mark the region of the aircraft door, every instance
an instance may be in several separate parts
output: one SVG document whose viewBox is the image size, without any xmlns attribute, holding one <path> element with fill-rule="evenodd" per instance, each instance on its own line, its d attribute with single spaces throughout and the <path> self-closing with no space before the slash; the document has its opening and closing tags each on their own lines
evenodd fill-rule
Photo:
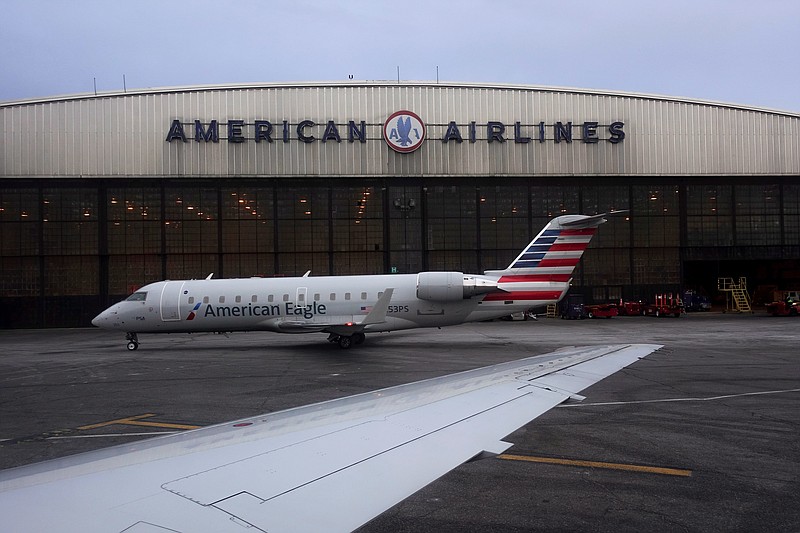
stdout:
<svg viewBox="0 0 800 533">
<path fill-rule="evenodd" d="M 180 312 L 180 297 L 185 281 L 166 281 L 162 289 L 160 305 L 160 312 L 162 321 L 177 321 L 181 319 Z"/>
<path fill-rule="evenodd" d="M 297 308 L 302 308 L 306 307 L 307 303 L 307 287 L 299 287 L 297 288 L 295 304 Z"/>
</svg>

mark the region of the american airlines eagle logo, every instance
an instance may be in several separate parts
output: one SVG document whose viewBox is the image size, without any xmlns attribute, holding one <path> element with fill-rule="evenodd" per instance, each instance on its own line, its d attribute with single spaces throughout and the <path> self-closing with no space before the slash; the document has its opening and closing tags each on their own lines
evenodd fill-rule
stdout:
<svg viewBox="0 0 800 533">
<path fill-rule="evenodd" d="M 394 150 L 401 153 L 409 153 L 418 149 L 424 141 L 426 132 L 424 123 L 420 117 L 411 111 L 404 110 L 393 113 L 385 122 L 383 128 L 384 138 L 388 145 Z"/>
</svg>

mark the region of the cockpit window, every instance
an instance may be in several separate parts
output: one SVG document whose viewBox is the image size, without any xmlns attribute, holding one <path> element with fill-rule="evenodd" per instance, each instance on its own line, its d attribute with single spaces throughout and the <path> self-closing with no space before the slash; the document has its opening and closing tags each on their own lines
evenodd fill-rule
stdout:
<svg viewBox="0 0 800 533">
<path fill-rule="evenodd" d="M 127 301 L 144 301 L 146 300 L 147 292 L 136 292 L 129 296 L 126 300 Z"/>
</svg>

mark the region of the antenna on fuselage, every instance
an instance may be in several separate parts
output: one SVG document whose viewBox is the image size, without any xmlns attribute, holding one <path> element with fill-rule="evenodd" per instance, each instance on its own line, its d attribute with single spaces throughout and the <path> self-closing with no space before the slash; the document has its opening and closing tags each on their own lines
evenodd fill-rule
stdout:
<svg viewBox="0 0 800 533">
<path fill-rule="evenodd" d="M 209 280 L 213 277 L 214 273 L 213 272 L 209 274 L 205 279 L 205 280 Z"/>
</svg>

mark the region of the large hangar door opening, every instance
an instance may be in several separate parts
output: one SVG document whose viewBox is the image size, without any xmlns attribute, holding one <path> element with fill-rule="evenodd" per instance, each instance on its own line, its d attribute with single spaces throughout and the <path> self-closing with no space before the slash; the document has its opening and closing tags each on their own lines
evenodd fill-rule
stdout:
<svg viewBox="0 0 800 533">
<path fill-rule="evenodd" d="M 789 260 L 757 260 L 721 261 L 686 261 L 683 266 L 684 276 L 684 287 L 697 290 L 708 295 L 714 302 L 724 304 L 724 294 L 717 291 L 717 279 L 722 278 L 732 278 L 737 280 L 743 276 L 747 281 L 747 289 L 755 305 L 761 305 L 773 300 L 773 290 L 800 290 L 800 265 L 797 261 Z"/>
</svg>

